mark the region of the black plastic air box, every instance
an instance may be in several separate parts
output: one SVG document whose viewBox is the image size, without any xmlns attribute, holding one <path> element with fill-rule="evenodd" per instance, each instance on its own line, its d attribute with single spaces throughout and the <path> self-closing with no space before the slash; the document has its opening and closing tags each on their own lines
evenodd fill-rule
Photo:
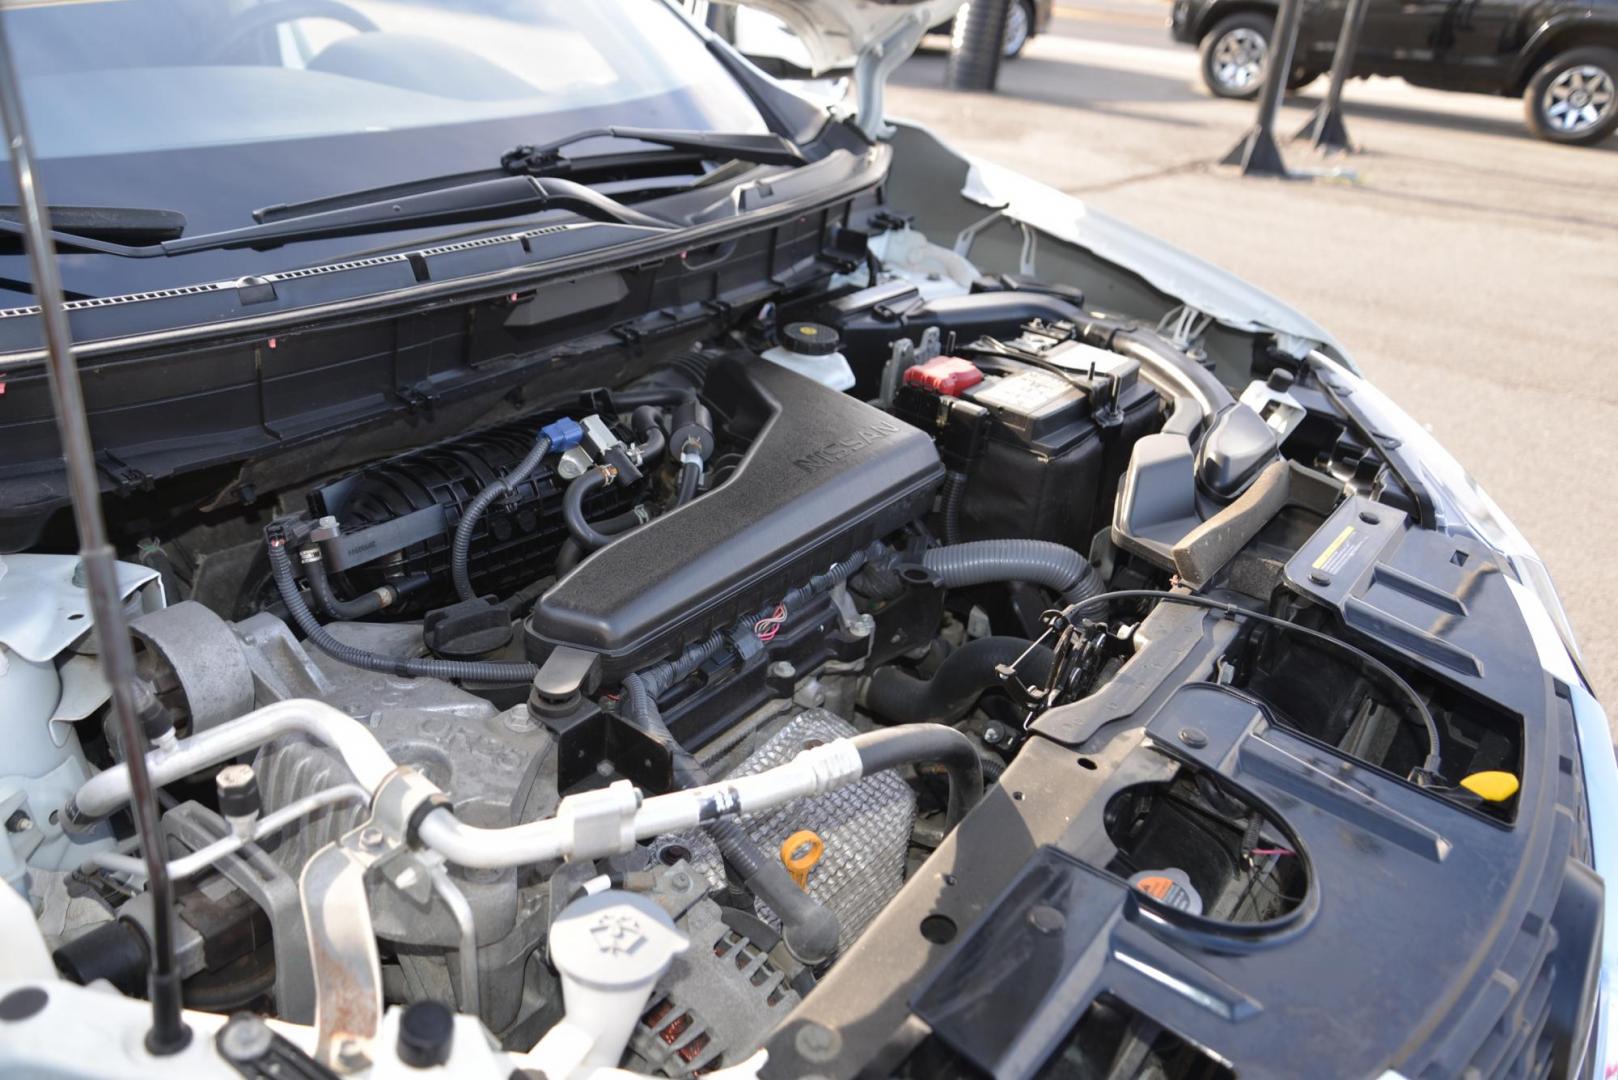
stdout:
<svg viewBox="0 0 1618 1080">
<path fill-rule="evenodd" d="M 526 641 L 531 658 L 539 662 L 558 644 L 599 653 L 608 679 L 643 667 L 769 603 L 816 572 L 928 512 L 944 470 L 929 436 L 859 400 L 767 362 L 726 360 L 707 379 L 705 397 L 727 438 L 749 446 L 739 465 L 716 489 L 624 536 L 595 553 L 541 597 L 528 619 Z"/>
</svg>

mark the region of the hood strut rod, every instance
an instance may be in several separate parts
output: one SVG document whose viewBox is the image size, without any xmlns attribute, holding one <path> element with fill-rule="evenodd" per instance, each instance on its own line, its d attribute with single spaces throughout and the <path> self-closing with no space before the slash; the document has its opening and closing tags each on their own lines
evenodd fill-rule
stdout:
<svg viewBox="0 0 1618 1080">
<path fill-rule="evenodd" d="M 132 811 L 147 870 L 153 917 L 148 991 L 154 1019 L 144 1041 L 152 1055 L 176 1054 L 189 1044 L 191 1034 L 182 1017 L 181 986 L 175 963 L 173 890 L 158 822 L 157 800 L 146 767 L 147 742 L 135 706 L 134 660 L 117 578 L 116 554 L 107 537 L 81 381 L 73 354 L 59 268 L 36 178 L 19 85 L 5 28 L 9 15 L 0 14 L 0 121 L 5 133 L 36 300 L 39 304 L 49 380 L 80 543 L 80 552 L 104 673 L 111 690 L 112 709 L 129 770 Z"/>
</svg>

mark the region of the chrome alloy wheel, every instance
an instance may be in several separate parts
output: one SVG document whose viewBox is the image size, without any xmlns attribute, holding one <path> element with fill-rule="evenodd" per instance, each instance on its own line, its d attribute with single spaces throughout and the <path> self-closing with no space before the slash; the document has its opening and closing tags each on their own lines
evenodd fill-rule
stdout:
<svg viewBox="0 0 1618 1080">
<path fill-rule="evenodd" d="M 1612 111 L 1618 98 L 1618 90 L 1610 73 L 1594 65 L 1582 64 L 1571 67 L 1557 75 L 1545 89 L 1541 103 L 1541 109 L 1547 126 L 1561 133 L 1574 134 L 1590 130 L 1602 122 Z"/>
<path fill-rule="evenodd" d="M 1216 42 L 1212 51 L 1212 75 L 1222 86 L 1234 91 L 1246 91 L 1262 81 L 1267 53 L 1267 41 L 1263 35 L 1248 27 L 1236 27 L 1227 32 Z"/>
</svg>

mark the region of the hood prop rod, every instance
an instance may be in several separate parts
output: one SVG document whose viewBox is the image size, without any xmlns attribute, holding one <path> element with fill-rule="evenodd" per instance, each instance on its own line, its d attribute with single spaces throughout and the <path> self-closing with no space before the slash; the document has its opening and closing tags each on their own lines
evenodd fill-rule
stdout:
<svg viewBox="0 0 1618 1080">
<path fill-rule="evenodd" d="M 111 690 L 112 709 L 129 771 L 132 811 L 147 870 L 153 917 L 148 991 L 154 1020 L 145 1038 L 146 1049 L 155 1056 L 175 1055 L 190 1043 L 191 1034 L 182 1017 L 181 982 L 175 963 L 173 890 L 158 821 L 158 805 L 146 766 L 147 741 L 137 714 L 133 654 L 117 580 L 116 553 L 107 536 L 81 383 L 73 352 L 58 263 L 37 181 L 18 80 L 5 27 L 10 15 L 0 13 L 0 120 L 3 124 L 36 300 L 39 304 L 49 380 L 80 543 L 80 552 L 104 673 Z"/>
</svg>

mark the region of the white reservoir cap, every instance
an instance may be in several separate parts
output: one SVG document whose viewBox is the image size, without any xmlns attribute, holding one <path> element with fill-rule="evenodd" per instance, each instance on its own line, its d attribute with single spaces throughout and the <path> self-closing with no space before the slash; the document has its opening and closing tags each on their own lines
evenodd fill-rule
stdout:
<svg viewBox="0 0 1618 1080">
<path fill-rule="evenodd" d="M 584 1064 L 600 1067 L 616 1067 L 654 986 L 667 969 L 673 957 L 687 948 L 688 940 L 677 931 L 669 915 L 654 902 L 642 896 L 618 890 L 608 890 L 572 901 L 552 925 L 549 935 L 549 955 L 561 978 L 567 1022 L 591 1033 L 594 1042 Z"/>
</svg>

